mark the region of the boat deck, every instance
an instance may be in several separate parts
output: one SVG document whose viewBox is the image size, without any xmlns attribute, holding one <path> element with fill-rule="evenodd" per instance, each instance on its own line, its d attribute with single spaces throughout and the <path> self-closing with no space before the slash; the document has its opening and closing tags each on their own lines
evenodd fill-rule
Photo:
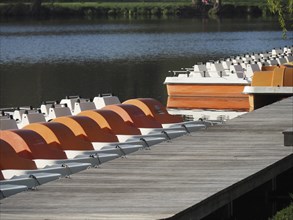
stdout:
<svg viewBox="0 0 293 220">
<path fill-rule="evenodd" d="M 99 168 L 86 170 L 78 174 L 73 175 L 71 179 L 61 179 L 39 187 L 37 191 L 31 191 L 15 195 L 1 201 L 1 220 L 8 219 L 133 219 L 156 219 L 165 218 L 190 212 L 192 216 L 202 217 L 241 195 L 260 185 L 289 168 L 293 168 L 293 160 L 292 147 L 284 147 L 284 140 L 282 131 L 292 126 L 293 122 L 292 112 L 293 106 L 293 98 L 291 97 L 229 121 L 225 124 L 217 126 L 176 139 L 171 142 L 157 145 L 150 150 L 142 150 L 124 158 L 120 158 L 104 164 Z"/>
</svg>

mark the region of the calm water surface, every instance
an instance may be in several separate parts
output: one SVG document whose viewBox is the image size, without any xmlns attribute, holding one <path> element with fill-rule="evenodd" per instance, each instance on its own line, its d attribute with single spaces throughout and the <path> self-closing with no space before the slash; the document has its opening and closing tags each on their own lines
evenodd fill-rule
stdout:
<svg viewBox="0 0 293 220">
<path fill-rule="evenodd" d="M 288 32 L 288 40 L 282 40 L 277 20 L 260 19 L 225 19 L 219 20 L 197 19 L 116 20 L 103 20 L 85 21 L 69 20 L 65 21 L 17 22 L 2 22 L 0 32 L 1 51 L 0 58 L 1 71 L 0 75 L 1 91 L 0 107 L 31 105 L 38 107 L 43 100 L 59 100 L 66 95 L 79 95 L 90 98 L 102 93 L 110 92 L 119 96 L 122 101 L 133 97 L 154 97 L 165 103 L 166 99 L 166 90 L 163 82 L 169 70 L 175 70 L 184 67 L 190 67 L 197 62 L 246 53 L 266 51 L 273 48 L 292 44 L 293 37 L 292 32 Z"/>
</svg>

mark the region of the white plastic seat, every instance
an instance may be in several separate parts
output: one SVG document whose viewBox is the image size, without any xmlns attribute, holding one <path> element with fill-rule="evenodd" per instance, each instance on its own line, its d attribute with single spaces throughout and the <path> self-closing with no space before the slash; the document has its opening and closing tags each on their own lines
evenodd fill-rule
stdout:
<svg viewBox="0 0 293 220">
<path fill-rule="evenodd" d="M 273 49 L 272 52 L 272 56 L 274 57 L 283 53 L 283 49 L 281 48 L 276 48 L 278 49 Z"/>
<path fill-rule="evenodd" d="M 284 47 L 284 54 L 288 54 L 286 55 L 292 54 L 293 47 L 288 47 L 285 49 Z"/>
<path fill-rule="evenodd" d="M 67 106 L 61 105 L 62 106 L 57 106 L 49 108 L 49 113 L 47 117 L 46 116 L 46 121 L 49 121 L 58 117 L 67 116 L 72 115 L 71 111 Z"/>
<path fill-rule="evenodd" d="M 202 64 L 198 64 L 193 66 L 194 70 L 195 75 L 196 74 L 198 73 L 203 77 L 209 77 L 208 71 L 206 65 Z"/>
<path fill-rule="evenodd" d="M 236 64 L 230 66 L 230 72 L 235 74 L 238 78 L 244 78 L 245 74 L 244 76 L 244 71 L 243 67 L 239 64 L 234 65 Z"/>
<path fill-rule="evenodd" d="M 233 75 L 238 78 L 244 78 L 244 76 L 245 76 L 243 67 L 239 64 L 234 65 L 236 64 L 230 66 L 230 76 L 234 76 Z"/>
<path fill-rule="evenodd" d="M 259 67 L 259 69 L 262 69 L 262 66 L 268 65 L 268 63 L 259 61 L 257 61 L 257 63 Z"/>
<path fill-rule="evenodd" d="M 73 112 L 74 108 L 74 105 L 77 100 L 81 98 L 78 96 L 69 96 L 67 97 L 66 98 L 61 100 L 60 103 L 61 104 L 66 104 L 69 109 Z"/>
<path fill-rule="evenodd" d="M 213 76 L 218 77 L 222 77 L 227 76 L 227 72 L 226 71 L 221 63 L 212 63 L 210 69 L 209 73 L 213 78 Z M 217 74 L 214 74 L 215 73 Z"/>
<path fill-rule="evenodd" d="M 88 99 L 81 98 L 80 96 L 67 96 L 59 102 L 61 103 L 59 104 L 66 104 L 66 106 L 70 109 L 72 113 L 74 112 L 75 102 L 86 102 Z"/>
<path fill-rule="evenodd" d="M 271 54 L 270 54 L 266 52 L 267 53 L 261 53 L 260 56 L 264 59 L 269 59 L 271 56 Z"/>
<path fill-rule="evenodd" d="M 288 62 L 293 62 L 293 56 L 291 55 L 287 55 L 289 56 L 285 56 L 285 58 L 287 61 Z"/>
<path fill-rule="evenodd" d="M 46 116 L 44 117 L 48 116 L 49 112 L 49 110 L 50 108 L 56 106 L 54 105 L 58 105 L 56 101 L 46 101 L 42 103 L 40 107 L 41 114 L 42 113 Z"/>
<path fill-rule="evenodd" d="M 245 62 L 250 63 L 248 62 L 253 62 L 254 61 L 252 57 L 244 57 L 241 59 Z"/>
<path fill-rule="evenodd" d="M 255 61 L 262 58 L 260 54 L 254 54 L 251 56 L 254 61 Z"/>
<path fill-rule="evenodd" d="M 289 55 L 287 54 L 291 54 L 293 49 L 293 46 L 285 46 L 283 50 L 283 53 Z"/>
<path fill-rule="evenodd" d="M 236 64 L 244 62 L 242 60 L 242 59 L 235 58 L 233 59 L 232 60 L 233 64 Z"/>
<path fill-rule="evenodd" d="M 230 60 L 223 60 L 225 61 L 221 61 L 221 63 L 223 67 L 225 70 L 229 70 L 231 65 L 233 62 Z"/>
<path fill-rule="evenodd" d="M 279 63 L 276 59 L 272 59 L 268 60 L 268 62 L 271 66 L 276 65 L 280 64 Z"/>
<path fill-rule="evenodd" d="M 22 115 L 26 112 L 34 112 L 37 110 L 33 110 L 32 107 L 27 107 L 29 108 L 21 107 L 23 108 L 19 108 L 15 110 L 14 110 L 13 114 L 13 118 L 18 121 L 21 121 L 22 119 Z"/>
<path fill-rule="evenodd" d="M 46 122 L 45 116 L 41 113 L 39 111 L 33 110 L 35 111 L 26 112 L 22 114 L 22 118 L 20 122 L 17 123 L 18 128 L 22 128 L 27 125 L 33 123 L 42 122 Z"/>
<path fill-rule="evenodd" d="M 85 101 L 87 102 L 75 102 L 74 107 L 73 115 L 76 115 L 83 111 L 87 110 L 91 110 L 96 109 L 95 103 L 90 101 Z"/>
<path fill-rule="evenodd" d="M 189 73 L 189 77 L 193 78 L 193 77 L 197 78 L 195 77 L 202 77 L 202 76 L 199 72 L 195 72 L 193 71 Z"/>
<path fill-rule="evenodd" d="M 240 62 L 240 64 L 244 70 L 245 72 L 247 68 L 247 63 L 243 62 Z"/>
<path fill-rule="evenodd" d="M 286 58 L 282 57 L 276 59 L 279 65 L 281 65 L 287 62 Z"/>
<path fill-rule="evenodd" d="M 16 129 L 18 129 L 16 121 L 11 117 L 8 115 L 3 115 L 5 116 L 0 116 L 0 130 Z"/>
<path fill-rule="evenodd" d="M 260 71 L 259 65 L 256 63 L 252 64 L 247 64 L 246 71 L 245 76 L 246 74 L 246 77 L 250 78 L 252 77 L 254 72 L 256 71 Z"/>
<path fill-rule="evenodd" d="M 206 63 L 205 65 L 208 72 L 209 71 L 211 70 L 211 65 L 216 62 L 212 60 L 207 62 Z"/>
<path fill-rule="evenodd" d="M 187 78 L 188 76 L 188 74 L 187 73 L 183 74 L 185 73 L 181 74 L 177 74 L 179 75 L 176 77 Z"/>
<path fill-rule="evenodd" d="M 95 108 L 98 109 L 100 109 L 108 105 L 117 104 L 121 104 L 121 103 L 118 97 L 117 96 L 107 95 L 106 96 L 96 97 L 94 97 L 93 102 L 95 104 Z"/>
</svg>

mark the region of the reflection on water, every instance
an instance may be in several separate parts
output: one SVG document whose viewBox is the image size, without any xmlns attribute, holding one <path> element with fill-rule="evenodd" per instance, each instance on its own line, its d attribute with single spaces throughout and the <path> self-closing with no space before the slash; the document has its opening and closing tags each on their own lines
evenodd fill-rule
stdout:
<svg viewBox="0 0 293 220">
<path fill-rule="evenodd" d="M 68 21 L 61 22 L 47 21 L 41 23 L 33 22 L 14 23 L 10 22 L 2 23 L 0 32 L 1 50 L 0 64 L 1 68 L 1 94 L 0 107 L 27 105 L 39 106 L 42 100 L 51 100 L 60 99 L 66 95 L 80 95 L 84 97 L 92 97 L 100 93 L 112 92 L 118 95 L 123 100 L 135 97 L 153 97 L 165 102 L 166 98 L 166 91 L 163 82 L 169 70 L 192 66 L 196 62 L 245 53 L 263 51 L 276 47 L 288 45 L 292 40 L 292 31 L 288 35 L 288 40 L 282 40 L 277 22 L 259 19 L 251 20 L 228 20 L 214 21 L 198 19 L 171 19 L 169 20 L 124 20 Z"/>
</svg>

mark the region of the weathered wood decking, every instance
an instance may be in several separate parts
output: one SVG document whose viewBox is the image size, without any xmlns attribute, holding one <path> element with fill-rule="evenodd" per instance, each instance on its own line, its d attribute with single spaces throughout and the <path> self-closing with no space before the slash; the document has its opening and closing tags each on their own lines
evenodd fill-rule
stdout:
<svg viewBox="0 0 293 220">
<path fill-rule="evenodd" d="M 0 219 L 118 219 L 154 219 L 170 217 L 187 209 L 194 215 L 201 217 L 207 214 L 293 166 L 292 147 L 284 147 L 282 131 L 293 126 L 293 97 L 284 100 L 234 119 L 223 125 L 210 128 L 206 130 L 194 133 L 190 136 L 180 137 L 170 143 L 165 143 L 155 146 L 150 150 L 143 150 L 130 155 L 125 159 L 117 159 L 107 163 L 96 169 L 90 169 L 81 173 L 73 175 L 71 179 L 62 179 L 40 187 L 37 191 L 30 191 L 16 195 L 1 201 L 1 210 Z"/>
</svg>

